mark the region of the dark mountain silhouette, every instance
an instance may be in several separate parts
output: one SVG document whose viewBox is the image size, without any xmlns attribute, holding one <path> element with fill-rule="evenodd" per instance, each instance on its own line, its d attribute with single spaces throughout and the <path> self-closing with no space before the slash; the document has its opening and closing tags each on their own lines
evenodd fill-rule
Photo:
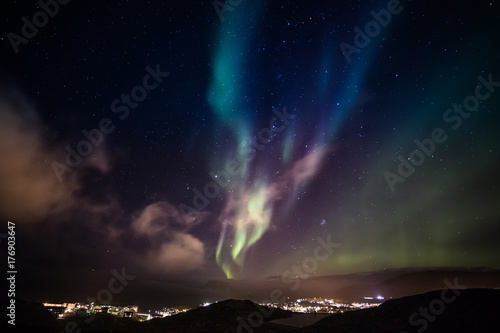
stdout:
<svg viewBox="0 0 500 333">
<path fill-rule="evenodd" d="M 237 332 L 239 326 L 244 327 L 248 326 L 255 332 L 270 332 L 260 324 L 255 328 L 248 324 L 249 316 L 254 323 L 292 316 L 292 312 L 264 307 L 247 300 L 237 300 L 229 299 L 205 307 L 201 307 L 190 311 L 173 316 L 159 319 L 154 319 L 146 322 L 131 324 L 122 332 L 138 332 L 157 333 L 164 332 L 174 333 L 215 332 Z M 245 328 L 241 328 L 240 332 L 248 332 Z M 272 332 L 279 332 L 278 329 Z"/>
<path fill-rule="evenodd" d="M 264 322 L 258 325 L 250 325 L 248 319 L 252 313 L 261 313 L 270 310 L 266 308 L 258 309 L 258 305 L 248 301 L 228 300 L 202 308 L 196 309 L 176 316 L 129 325 L 124 332 L 231 332 L 247 333 L 280 332 L 311 333 L 329 332 L 338 333 L 385 333 L 392 332 L 399 333 L 403 332 L 412 333 L 441 333 L 500 332 L 500 322 L 497 318 L 500 311 L 500 290 L 484 289 L 469 289 L 453 291 L 445 289 L 388 301 L 376 308 L 362 310 L 333 315 L 320 320 L 314 325 L 300 329 L 273 324 L 267 321 L 275 319 L 289 317 L 293 313 L 275 309 L 269 317 L 262 316 Z M 255 324 L 259 315 L 253 315 Z M 246 324 L 242 324 L 241 318 Z"/>
<path fill-rule="evenodd" d="M 469 333 L 474 332 L 495 333 L 500 332 L 500 322 L 497 317 L 500 312 L 500 289 L 460 289 L 456 291 L 445 289 L 386 301 L 380 307 L 332 315 L 320 320 L 313 325 L 299 329 L 269 321 L 292 316 L 301 316 L 284 310 L 262 307 L 250 301 L 230 299 L 173 316 L 142 322 L 134 322 L 129 318 L 119 318 L 106 314 L 98 315 L 89 323 L 85 323 L 85 318 L 77 316 L 63 320 L 56 320 L 40 303 L 17 302 L 16 327 L 8 326 L 6 332 L 64 332 L 66 324 L 73 321 L 77 324 L 71 331 L 81 333 L 92 332 L 137 333 L 215 332 L 260 333 L 281 332 L 312 333 L 328 332 L 339 333 L 400 333 L 404 332 L 411 333 Z"/>
<path fill-rule="evenodd" d="M 448 333 L 496 333 L 500 332 L 500 322 L 497 317 L 500 312 L 500 290 L 482 289 L 471 289 L 467 290 L 459 290 L 460 295 L 454 295 L 450 289 L 444 294 L 447 301 L 455 296 L 457 297 L 447 305 L 442 299 L 442 290 L 429 292 L 424 294 L 406 297 L 385 302 L 380 307 L 333 315 L 319 321 L 315 324 L 295 332 L 300 333 L 316 333 L 323 332 L 346 333 L 386 333 L 391 332 Z M 434 307 L 435 316 L 431 310 L 427 310 L 430 319 L 426 320 L 424 315 L 420 315 L 420 309 L 424 310 Z M 444 304 L 444 308 L 440 309 L 440 304 Z M 412 323 L 409 318 L 413 318 Z"/>
<path fill-rule="evenodd" d="M 41 303 L 27 302 L 23 300 L 15 299 L 15 326 L 7 323 L 10 318 L 4 315 L 5 319 L 3 317 L 2 320 L 3 328 L 0 328 L 1 332 L 41 332 L 39 333 L 51 332 L 51 328 L 55 326 L 57 321 L 54 317 Z"/>
<path fill-rule="evenodd" d="M 31 302 L 16 299 L 16 314 L 15 325 L 11 325 L 5 322 L 0 328 L 0 332 L 10 332 L 29 333 L 33 332 L 40 333 L 63 333 L 67 331 L 76 333 L 83 332 L 101 333 L 108 332 L 115 332 L 119 329 L 124 327 L 134 322 L 131 318 L 124 318 L 118 317 L 108 314 L 98 314 L 92 317 L 90 316 L 83 317 L 76 315 L 70 316 L 63 320 L 57 320 L 52 313 L 47 310 L 41 303 Z"/>
</svg>

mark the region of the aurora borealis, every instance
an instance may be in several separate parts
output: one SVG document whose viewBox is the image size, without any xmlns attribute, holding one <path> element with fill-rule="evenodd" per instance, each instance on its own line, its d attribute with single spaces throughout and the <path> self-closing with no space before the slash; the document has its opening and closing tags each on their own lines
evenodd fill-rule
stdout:
<svg viewBox="0 0 500 333">
<path fill-rule="evenodd" d="M 500 268 L 499 217 L 500 113 L 500 45 L 495 34 L 500 28 L 500 12 L 497 1 L 446 1 L 437 3 L 407 1 L 357 1 L 341 4 L 325 1 L 300 2 L 244 1 L 218 15 L 211 1 L 187 3 L 130 1 L 68 3 L 15 54 L 7 36 L 9 32 L 22 33 L 23 16 L 30 18 L 40 7 L 29 1 L 3 5 L 2 54 L 0 93 L 0 219 L 16 222 L 19 241 L 18 259 L 25 271 L 19 287 L 25 297 L 48 297 L 57 291 L 69 297 L 85 297 L 105 282 L 111 269 L 125 268 L 137 277 L 120 298 L 143 293 L 141 287 L 149 284 L 164 298 L 199 300 L 232 292 L 187 287 L 180 280 L 204 285 L 207 281 L 262 281 L 280 275 L 313 253 L 319 237 L 331 236 L 340 246 L 309 275 L 315 277 L 406 268 Z M 53 171 L 54 160 L 64 165 L 70 147 L 78 154 L 78 144 L 106 118 L 113 127 L 72 172 L 65 173 L 61 182 Z M 398 174 L 399 156 L 407 159 L 439 127 L 447 137 L 392 191 L 385 173 Z M 466 114 L 455 107 L 477 91 L 484 95 L 475 110 Z M 378 30 L 365 28 L 392 9 L 393 13 Z M 156 71 L 168 72 L 150 90 Z M 443 118 L 460 115 L 460 126 Z M 347 58 L 345 44 L 358 48 Z M 128 108 L 127 114 L 116 112 L 116 105 Z M 359 30 L 368 40 L 360 47 Z"/>
</svg>

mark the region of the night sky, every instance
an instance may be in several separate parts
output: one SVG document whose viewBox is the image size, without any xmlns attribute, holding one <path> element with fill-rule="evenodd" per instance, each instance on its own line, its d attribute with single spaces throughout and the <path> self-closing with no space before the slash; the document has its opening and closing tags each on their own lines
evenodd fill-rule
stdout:
<svg viewBox="0 0 500 333">
<path fill-rule="evenodd" d="M 23 38 L 24 16 L 31 20 L 42 8 L 33 1 L 8 1 L 1 4 L 0 123 L 0 232 L 6 233 L 8 220 L 16 223 L 19 294 L 27 299 L 89 298 L 106 286 L 114 268 L 136 276 L 128 288 L 139 295 L 147 286 L 167 301 L 183 303 L 183 290 L 174 281 L 260 280 L 281 274 L 314 254 L 319 238 L 341 245 L 308 275 L 319 276 L 408 268 L 500 268 L 499 254 L 500 122 L 500 9 L 497 1 L 343 1 L 232 1 L 233 6 L 215 8 L 211 1 L 72 1 L 49 8 L 53 15 L 37 16 L 42 27 L 24 29 L 30 38 Z M 196 291 L 190 290 L 190 299 L 197 300 Z"/>
</svg>

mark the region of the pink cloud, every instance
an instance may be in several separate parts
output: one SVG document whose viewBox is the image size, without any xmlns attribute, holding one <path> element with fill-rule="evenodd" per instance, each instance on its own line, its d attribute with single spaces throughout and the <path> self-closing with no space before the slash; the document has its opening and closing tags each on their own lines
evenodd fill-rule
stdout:
<svg viewBox="0 0 500 333">
<path fill-rule="evenodd" d="M 0 166 L 0 177 L 2 184 L 0 188 L 0 214 L 10 219 L 31 222 L 38 221 L 49 216 L 62 214 L 72 208 L 81 204 L 72 196 L 72 192 L 76 191 L 81 187 L 76 176 L 70 176 L 64 183 L 60 183 L 53 171 L 51 164 L 54 160 L 63 160 L 64 144 L 59 144 L 50 148 L 44 141 L 42 135 L 43 125 L 34 109 L 22 97 L 16 96 L 11 92 L 2 91 L 0 95 L 0 155 L 2 159 Z M 92 166 L 103 172 L 108 169 L 108 162 L 105 154 L 101 150 L 96 150 L 81 167 Z"/>
</svg>

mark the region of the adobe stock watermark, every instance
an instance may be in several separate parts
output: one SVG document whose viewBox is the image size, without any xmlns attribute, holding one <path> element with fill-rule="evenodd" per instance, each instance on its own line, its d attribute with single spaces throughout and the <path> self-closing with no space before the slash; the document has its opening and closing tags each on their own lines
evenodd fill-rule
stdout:
<svg viewBox="0 0 500 333">
<path fill-rule="evenodd" d="M 86 138 L 71 146 L 67 145 L 65 149 L 67 153 L 65 159 L 65 163 L 61 163 L 57 161 L 53 161 L 51 165 L 55 174 L 60 182 L 63 182 L 63 175 L 66 173 L 71 173 L 82 163 L 84 159 L 91 155 L 95 147 L 99 146 L 104 141 L 104 136 L 113 132 L 116 127 L 110 118 L 104 118 L 99 121 L 98 127 L 88 131 L 85 129 L 81 131 L 82 135 Z M 168 72 L 162 72 L 158 63 L 154 69 L 149 66 L 144 67 L 147 73 L 142 80 L 142 84 L 136 86 L 131 89 L 130 94 L 121 93 L 120 98 L 115 99 L 110 106 L 111 112 L 118 114 L 118 118 L 123 121 L 129 116 L 130 110 L 137 108 L 138 104 L 146 99 L 149 93 L 158 87 L 169 74 Z"/>
<path fill-rule="evenodd" d="M 461 294 L 460 290 L 466 289 L 467 286 L 458 284 L 458 279 L 456 276 L 453 283 L 446 279 L 442 282 L 449 288 L 441 290 L 440 298 L 437 298 L 430 301 L 428 307 L 419 307 L 418 312 L 413 312 L 409 317 L 408 321 L 411 326 L 416 327 L 420 327 L 416 330 L 420 333 L 424 332 L 428 327 L 428 323 L 436 320 L 437 316 L 441 315 L 445 310 L 447 305 L 449 305 L 455 301 Z M 399 333 L 409 333 L 406 330 Z"/>
<path fill-rule="evenodd" d="M 37 2 L 37 3 L 41 10 L 34 13 L 31 20 L 30 20 L 25 16 L 21 18 L 23 24 L 21 28 L 21 36 L 13 32 L 9 32 L 7 36 L 10 43 L 15 53 L 18 54 L 20 46 L 28 44 L 30 40 L 36 37 L 39 31 L 39 28 L 43 28 L 48 24 L 49 20 L 58 14 L 60 9 L 60 5 L 67 5 L 71 0 L 49 0 L 45 1 L 41 0 Z"/>
<path fill-rule="evenodd" d="M 227 11 L 232 12 L 235 8 L 236 7 L 241 4 L 243 0 L 227 0 L 227 3 L 226 3 L 222 1 L 216 0 L 212 3 L 215 10 L 218 15 L 221 22 L 225 21 L 224 20 L 224 13 Z"/>
<path fill-rule="evenodd" d="M 325 261 L 333 254 L 334 250 L 340 247 L 340 244 L 332 242 L 331 235 L 328 235 L 326 241 L 323 238 L 319 237 L 315 240 L 320 244 L 313 250 L 313 256 L 309 256 L 303 259 L 301 265 L 294 265 L 283 273 L 281 279 L 286 284 L 293 284 L 290 288 L 291 291 L 295 291 L 300 287 L 301 281 L 308 278 L 308 274 L 314 273 L 319 268 L 319 263 Z M 272 307 L 268 310 L 257 304 L 257 310 L 251 312 L 245 320 L 239 316 L 237 320 L 239 324 L 237 328 L 237 333 L 252 333 L 255 329 L 263 324 L 265 318 L 269 318 L 274 310 Z M 284 292 L 280 289 L 273 289 L 270 293 L 270 300 L 262 301 L 265 303 L 281 303 L 285 301 Z"/>
<path fill-rule="evenodd" d="M 419 148 L 411 152 L 406 159 L 401 154 L 397 158 L 400 162 L 396 173 L 388 171 L 383 173 L 390 190 L 395 193 L 397 183 L 403 183 L 406 179 L 414 173 L 416 167 L 421 166 L 426 159 L 424 156 L 431 157 L 436 149 L 436 144 L 443 144 L 449 137 L 442 128 L 438 127 L 431 131 L 430 138 L 426 138 L 421 141 L 417 139 L 414 140 L 415 145 Z M 474 95 L 470 95 L 464 98 L 463 104 L 458 104 L 452 103 L 453 110 L 447 109 L 442 116 L 445 123 L 450 125 L 454 131 L 459 129 L 464 119 L 468 119 L 472 112 L 478 111 L 480 101 L 484 101 L 490 97 L 493 92 L 495 92 L 495 88 L 500 87 L 500 82 L 493 81 L 492 74 L 489 74 L 487 80 L 481 75 L 477 77 L 479 83 L 476 87 Z"/>
<path fill-rule="evenodd" d="M 392 19 L 392 15 L 399 15 L 404 8 L 400 3 L 406 1 L 393 0 L 389 0 L 387 4 L 387 10 L 383 9 L 377 12 L 371 10 L 370 14 L 374 19 L 365 24 L 364 32 L 357 26 L 354 27 L 355 35 L 353 41 L 354 46 L 345 42 L 341 42 L 339 46 L 347 62 L 351 64 L 351 57 L 354 53 L 359 54 L 363 48 L 367 47 L 371 43 L 371 38 L 375 38 L 381 33 L 382 29 L 387 27 L 390 23 Z M 406 0 L 411 1 L 413 0 Z"/>
<path fill-rule="evenodd" d="M 202 190 L 195 188 L 192 190 L 194 194 L 192 201 L 192 206 L 183 203 L 177 206 L 186 223 L 191 223 L 196 218 L 196 214 L 203 210 L 209 205 L 210 201 L 218 196 L 221 190 L 227 187 L 233 177 L 242 176 L 243 169 L 240 164 L 235 158 L 226 162 L 224 169 L 217 172 L 209 171 L 209 176 L 214 180 L 205 184 Z M 257 152 L 265 149 L 266 145 L 273 141 L 277 134 L 285 130 L 292 120 L 298 117 L 293 114 L 289 114 L 285 105 L 283 112 L 273 109 L 274 116 L 270 118 L 269 128 L 262 128 L 257 135 L 252 138 L 248 146 L 240 147 L 240 153 L 246 154 L 247 162 L 252 161 L 257 156 Z M 277 126 L 279 121 L 281 121 L 281 125 Z"/>
<path fill-rule="evenodd" d="M 111 272 L 113 276 L 109 281 L 106 288 L 99 290 L 96 295 L 96 298 L 92 298 L 88 297 L 86 301 L 90 304 L 94 303 L 97 299 L 98 304 L 110 304 L 113 299 L 113 295 L 121 293 L 124 289 L 124 287 L 128 286 L 129 282 L 133 280 L 137 277 L 133 275 L 127 275 L 123 266 L 120 273 L 116 270 L 112 268 Z M 77 323 L 73 321 L 68 321 L 65 326 L 65 333 L 80 333 L 81 329 L 79 328 Z M 91 313 L 90 317 L 84 320 L 88 324 L 95 319 L 95 314 Z M 83 315 L 81 312 L 79 315 Z"/>
</svg>

